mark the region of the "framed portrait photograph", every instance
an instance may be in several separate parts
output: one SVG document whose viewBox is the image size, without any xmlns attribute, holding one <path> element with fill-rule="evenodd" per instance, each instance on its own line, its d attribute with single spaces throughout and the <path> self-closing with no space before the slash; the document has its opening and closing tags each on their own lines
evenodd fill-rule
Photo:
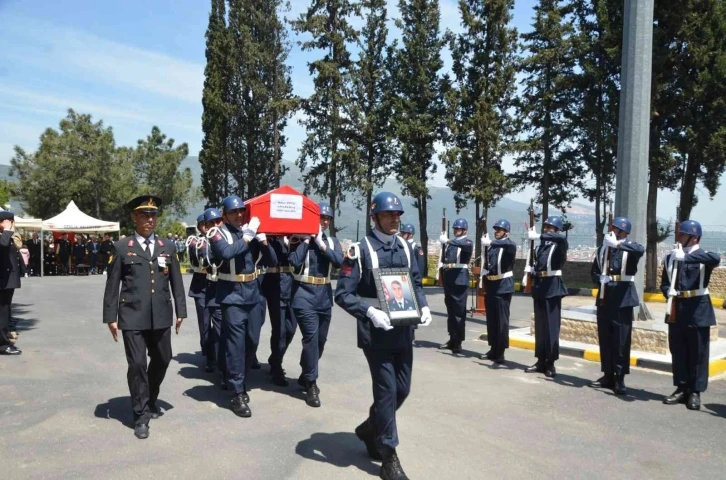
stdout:
<svg viewBox="0 0 726 480">
<path fill-rule="evenodd" d="M 420 324 L 421 314 L 420 309 L 414 291 L 409 269 L 374 269 L 374 278 L 380 304 L 380 309 L 388 314 L 393 326 L 399 326 L 416 325 Z"/>
</svg>

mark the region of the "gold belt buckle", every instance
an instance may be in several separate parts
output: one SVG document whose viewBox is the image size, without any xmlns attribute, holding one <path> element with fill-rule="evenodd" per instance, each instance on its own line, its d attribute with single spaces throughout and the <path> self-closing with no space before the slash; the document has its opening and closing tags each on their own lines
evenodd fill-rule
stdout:
<svg viewBox="0 0 726 480">
<path fill-rule="evenodd" d="M 682 291 L 678 296 L 678 298 L 691 298 L 697 296 L 695 290 L 690 290 L 688 291 Z"/>
<path fill-rule="evenodd" d="M 619 275 L 611 275 L 611 280 L 616 282 L 621 280 L 621 276 Z"/>
</svg>

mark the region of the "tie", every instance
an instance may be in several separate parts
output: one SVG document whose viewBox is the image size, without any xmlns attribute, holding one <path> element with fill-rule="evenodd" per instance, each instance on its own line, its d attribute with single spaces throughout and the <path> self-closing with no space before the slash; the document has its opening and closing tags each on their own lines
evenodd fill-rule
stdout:
<svg viewBox="0 0 726 480">
<path fill-rule="evenodd" d="M 402 309 L 403 309 L 403 303 L 401 302 L 399 302 L 399 308 Z"/>
<path fill-rule="evenodd" d="M 149 246 L 150 246 L 151 243 L 149 239 L 146 239 L 144 242 L 145 247 L 144 248 L 145 251 L 149 252 L 150 250 Z"/>
</svg>

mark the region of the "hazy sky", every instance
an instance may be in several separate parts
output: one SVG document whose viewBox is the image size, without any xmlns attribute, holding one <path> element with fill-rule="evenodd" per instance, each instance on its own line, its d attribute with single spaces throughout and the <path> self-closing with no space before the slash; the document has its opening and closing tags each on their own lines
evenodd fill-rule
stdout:
<svg viewBox="0 0 726 480">
<path fill-rule="evenodd" d="M 118 145 L 134 145 L 137 140 L 146 136 L 155 124 L 178 142 L 188 142 L 191 155 L 198 155 L 201 143 L 201 97 L 205 59 L 204 34 L 208 23 L 209 1 L 151 0 L 68 0 L 61 2 L 54 0 L 0 0 L 0 149 L 0 163 L 9 163 L 14 144 L 34 151 L 40 134 L 48 126 L 56 127 L 68 108 L 84 113 L 89 113 L 113 127 Z M 295 93 L 302 96 L 309 94 L 313 86 L 306 63 L 315 56 L 294 46 L 289 58 Z M 713 206 L 726 201 L 726 193 L 720 193 L 712 202 L 705 198 L 692 214 L 705 224 L 722 225 L 721 210 Z M 521 31 L 529 31 L 535 0 L 516 0 L 513 24 Z M 305 131 L 293 119 L 285 133 L 290 137 L 284 158 L 293 162 Z M 459 21 L 456 1 L 441 0 L 442 27 L 458 31 Z M 670 191 L 659 195 L 658 215 L 667 218 L 673 216 L 677 199 Z M 309 2 L 305 0 L 292 0 L 290 16 L 295 17 L 306 8 Z M 443 168 L 431 180 L 432 185 L 445 186 Z M 389 0 L 389 16 L 398 16 L 397 0 Z M 525 191 L 511 195 L 514 199 L 528 201 L 532 192 Z M 451 61 L 446 54 L 447 70 Z M 398 34 L 393 28 L 390 36 Z"/>
</svg>

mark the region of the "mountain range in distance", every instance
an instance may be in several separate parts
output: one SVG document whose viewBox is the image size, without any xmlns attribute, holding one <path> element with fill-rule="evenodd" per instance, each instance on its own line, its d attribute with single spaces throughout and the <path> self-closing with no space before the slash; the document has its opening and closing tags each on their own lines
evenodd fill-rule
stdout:
<svg viewBox="0 0 726 480">
<path fill-rule="evenodd" d="M 451 224 L 457 218 L 463 218 L 467 220 L 472 231 L 474 230 L 475 208 L 473 204 L 469 204 L 457 214 L 453 194 L 449 188 L 429 187 L 431 198 L 428 202 L 427 230 L 430 237 L 438 237 L 441 230 L 442 213 L 445 208 L 447 221 Z M 346 199 L 340 206 L 340 212 L 336 214 L 336 227 L 343 230 L 338 235 L 345 238 L 356 238 L 363 235 L 365 230 L 365 204 L 359 209 L 352 200 L 359 196 L 354 192 L 346 192 Z M 513 233 L 523 232 L 529 221 L 528 204 L 503 197 L 488 213 L 488 228 L 496 221 L 503 218 L 510 221 Z M 581 204 L 574 204 L 568 209 L 567 217 L 575 226 L 574 234 L 592 236 L 595 226 L 595 213 L 593 207 Z M 378 190 L 391 192 L 400 196 L 405 210 L 403 221 L 414 225 L 418 234 L 419 229 L 418 212 L 413 206 L 413 198 L 401 195 L 401 185 L 393 178 L 388 178 Z M 280 183 L 291 186 L 302 193 L 304 189 L 299 168 L 294 163 L 282 162 L 288 168 Z M 191 170 L 195 188 L 201 187 L 201 166 L 197 156 L 188 156 L 180 166 Z M 207 200 L 202 200 L 189 207 L 187 216 L 180 220 L 190 225 L 194 223 L 197 215 L 203 211 Z M 327 200 L 314 195 L 309 195 L 314 201 Z M 558 211 L 551 206 L 550 210 L 554 215 Z"/>
</svg>

